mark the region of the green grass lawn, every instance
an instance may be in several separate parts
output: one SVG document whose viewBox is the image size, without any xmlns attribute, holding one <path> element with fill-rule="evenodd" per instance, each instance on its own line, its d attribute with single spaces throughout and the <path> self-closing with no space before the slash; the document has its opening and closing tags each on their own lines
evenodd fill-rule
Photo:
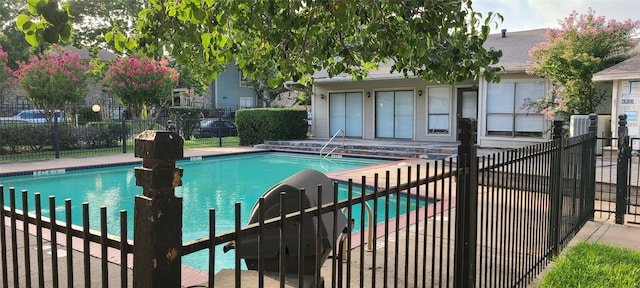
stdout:
<svg viewBox="0 0 640 288">
<path fill-rule="evenodd" d="M 101 156 L 120 154 L 122 153 L 122 146 L 117 147 L 88 149 L 66 150 L 60 150 L 60 158 L 84 157 Z M 45 160 L 54 158 L 54 150 L 53 152 L 50 147 L 48 149 L 41 151 L 32 151 L 15 154 L 0 154 L 0 163 L 14 161 Z M 184 143 L 184 149 L 215 147 L 220 147 L 220 143 L 218 138 L 207 138 L 205 139 L 196 139 L 186 140 Z M 239 145 L 239 137 L 235 136 L 231 136 L 222 138 L 222 147 L 231 147 Z M 127 142 L 127 153 L 134 153 L 134 139 L 129 139 Z"/>
<path fill-rule="evenodd" d="M 638 288 L 640 284 L 640 252 L 624 248 L 615 247 L 601 244 L 586 242 L 582 242 L 577 245 L 569 249 L 566 254 L 555 261 L 556 265 L 544 278 L 539 287 L 571 287 L 616 288 L 621 287 Z"/>
<path fill-rule="evenodd" d="M 198 148 L 215 147 L 219 147 L 219 138 L 206 138 L 204 139 L 196 139 L 186 140 L 184 143 L 184 149 Z M 239 137 L 235 136 L 231 136 L 227 137 L 222 137 L 222 147 L 226 147 L 237 146 L 239 145 Z"/>
</svg>

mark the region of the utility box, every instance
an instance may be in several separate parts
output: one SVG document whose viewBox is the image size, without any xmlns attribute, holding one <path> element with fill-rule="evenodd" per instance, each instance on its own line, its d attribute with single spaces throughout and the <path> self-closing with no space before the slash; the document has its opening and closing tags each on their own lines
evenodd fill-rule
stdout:
<svg viewBox="0 0 640 288">
<path fill-rule="evenodd" d="M 597 154 L 601 156 L 604 147 L 611 145 L 610 140 L 612 134 L 611 131 L 611 115 L 598 115 L 597 126 L 597 132 L 596 136 L 599 138 L 602 138 L 597 141 Z M 581 135 L 589 133 L 589 115 L 572 115 L 570 119 L 570 137 Z"/>
</svg>

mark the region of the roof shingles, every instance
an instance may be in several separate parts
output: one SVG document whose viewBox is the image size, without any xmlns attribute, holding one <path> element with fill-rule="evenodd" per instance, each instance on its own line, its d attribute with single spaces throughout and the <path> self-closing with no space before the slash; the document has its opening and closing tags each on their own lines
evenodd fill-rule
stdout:
<svg viewBox="0 0 640 288">
<path fill-rule="evenodd" d="M 485 42 L 483 47 L 502 50 L 503 54 L 497 66 L 501 66 L 508 71 L 522 72 L 531 65 L 532 60 L 529 56 L 529 50 L 537 44 L 546 40 L 545 36 L 547 28 L 526 31 L 506 32 L 506 37 L 502 38 L 502 33 L 491 34 Z M 375 70 L 369 71 L 369 78 L 400 78 L 405 76 L 399 72 L 390 73 L 390 69 L 394 62 L 390 61 L 385 64 L 381 64 L 379 68 Z M 352 76 L 345 74 L 338 75 L 331 78 L 325 70 L 317 71 L 314 75 L 315 80 L 323 80 L 327 81 L 336 80 L 350 80 Z"/>
</svg>

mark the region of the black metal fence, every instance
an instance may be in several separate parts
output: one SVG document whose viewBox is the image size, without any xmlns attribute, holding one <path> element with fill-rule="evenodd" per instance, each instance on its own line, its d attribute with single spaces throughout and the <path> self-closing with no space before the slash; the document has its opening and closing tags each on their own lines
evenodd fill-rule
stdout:
<svg viewBox="0 0 640 288">
<path fill-rule="evenodd" d="M 537 276 L 545 266 L 568 242 L 584 223 L 593 217 L 596 133 L 563 139 L 561 122 L 556 122 L 555 139 L 551 142 L 535 145 L 480 158 L 480 187 L 478 213 L 478 267 L 476 271 L 477 287 L 503 287 L 524 286 Z"/>
<path fill-rule="evenodd" d="M 102 287 L 132 286 L 149 287 L 132 277 L 130 253 L 149 253 L 157 247 L 166 247 L 152 270 L 137 271 L 152 283 L 160 278 L 170 284 L 174 274 L 183 285 L 197 287 L 258 287 L 287 284 L 296 287 L 427 287 L 502 287 L 523 286 L 530 282 L 593 214 L 596 133 L 565 139 L 559 131 L 551 142 L 476 158 L 475 121 L 465 119 L 458 158 L 404 166 L 370 178 L 352 179 L 347 182 L 348 198 L 337 199 L 338 182 L 298 192 L 295 199 L 288 193 L 279 194 L 276 211 L 287 211 L 271 219 L 259 208 L 254 223 L 247 226 L 240 222 L 240 204 L 235 204 L 235 231 L 216 231 L 216 212 L 209 210 L 209 237 L 182 244 L 176 255 L 165 242 L 137 247 L 129 241 L 122 242 L 116 237 L 88 230 L 88 217 L 80 229 L 70 224 L 70 215 L 65 221 L 48 224 L 36 199 L 36 209 L 24 205 L 23 211 L 35 211 L 36 215 L 24 215 L 12 200 L 1 212 L 0 219 L 9 219 L 9 223 L 1 223 L 2 265 L 4 287 L 41 283 L 40 287 L 57 287 L 59 282 L 67 282 L 70 286 L 96 287 L 90 281 L 101 281 Z M 201 250 L 209 250 L 209 275 L 202 282 L 185 284 L 191 280 L 186 272 L 180 272 L 180 257 Z M 42 242 L 66 251 L 66 265 L 59 265 L 51 254 L 50 265 L 41 265 L 43 260 L 24 261 L 36 257 L 26 249 L 33 241 Z M 214 275 L 217 256 L 214 247 L 235 243 L 235 265 Z M 103 251 L 110 248 L 119 250 L 114 257 L 106 251 L 98 259 L 89 256 L 91 242 Z M 163 171 L 172 175 L 162 189 L 168 191 L 177 183 L 175 169 L 163 166 Z M 325 223 L 331 223 L 329 231 L 314 234 L 311 240 L 302 238 L 312 226 L 318 232 Z M 241 263 L 254 253 L 253 270 L 241 270 Z M 328 247 L 328 259 L 295 257 L 299 255 L 319 255 Z M 50 198 L 49 219 L 55 219 L 56 203 Z M 391 204 L 399 211 L 406 205 L 407 214 L 389 213 Z M 381 213 L 383 220 L 377 224 L 367 222 L 369 212 L 376 220 Z M 155 160 L 144 158 L 143 166 L 153 170 Z M 325 204 L 309 206 L 301 195 Z M 34 251 L 38 258 L 48 257 L 44 247 Z M 176 235 L 159 235 L 150 241 L 164 241 Z M 126 239 L 126 220 L 121 220 L 122 233 L 121 239 Z M 340 226 L 341 210 L 346 216 L 348 225 Z M 261 198 L 258 207 L 271 207 L 265 198 Z M 350 229 L 354 224 L 362 228 L 358 232 Z M 162 194 L 148 194 L 151 201 Z M 121 264 L 120 269 L 111 266 L 111 261 Z M 256 240 L 247 246 L 247 236 Z M 34 275 L 31 281 L 19 275 Z M 159 193 L 157 187 L 144 192 Z M 146 270 L 142 261 L 135 266 Z M 83 246 L 74 246 L 74 240 L 81 242 Z M 322 201 L 329 194 L 330 202 Z M 269 241 L 276 234 L 277 242 Z M 15 192 L 10 188 L 10 200 Z"/>
<path fill-rule="evenodd" d="M 146 130 L 173 130 L 186 139 L 190 140 L 190 145 L 196 147 L 235 146 L 239 144 L 238 137 L 230 137 L 238 134 L 233 132 L 217 133 L 203 133 L 200 137 L 193 132 L 201 126 L 202 119 L 234 123 L 236 107 L 225 107 L 213 109 L 203 109 L 201 115 L 191 119 L 182 120 L 169 115 L 166 110 L 155 117 L 145 120 L 139 120 L 131 119 L 123 108 L 119 107 L 110 109 L 114 111 L 100 111 L 97 106 L 94 113 L 91 107 L 81 107 L 74 112 L 64 111 L 56 111 L 57 117 L 47 119 L 36 109 L 26 106 L 2 106 L 0 110 L 0 119 L 0 162 L 23 160 L 46 159 L 65 157 L 92 156 L 132 152 L 135 136 Z"/>
<path fill-rule="evenodd" d="M 619 224 L 630 223 L 640 223 L 640 138 L 630 137 L 628 134 L 626 114 L 618 116 L 618 137 L 604 138 L 598 138 L 598 141 L 602 141 L 604 147 L 601 154 L 598 158 L 598 167 L 596 177 L 597 184 L 596 189 L 596 216 L 603 218 L 607 218 L 614 217 L 615 222 Z"/>
<path fill-rule="evenodd" d="M 62 285 L 68 287 L 130 287 L 133 275 L 130 269 L 132 264 L 133 241 L 121 241 L 127 238 L 127 211 L 120 211 L 120 237 L 107 234 L 107 207 L 100 207 L 100 231 L 89 230 L 89 203 L 82 203 L 82 226 L 72 225 L 71 199 L 65 199 L 63 207 L 53 196 L 43 203 L 39 193 L 35 193 L 33 203 L 28 198 L 27 191 L 18 192 L 13 188 L 6 190 L 0 185 L 0 202 L 7 203 L 6 197 L 8 192 L 8 204 L 0 212 L 0 242 L 2 270 L 2 287 L 58 287 Z M 64 222 L 54 221 L 58 210 L 64 211 Z M 17 198 L 21 194 L 22 207 L 17 207 Z M 34 213 L 24 213 L 24 211 L 34 211 Z"/>
</svg>

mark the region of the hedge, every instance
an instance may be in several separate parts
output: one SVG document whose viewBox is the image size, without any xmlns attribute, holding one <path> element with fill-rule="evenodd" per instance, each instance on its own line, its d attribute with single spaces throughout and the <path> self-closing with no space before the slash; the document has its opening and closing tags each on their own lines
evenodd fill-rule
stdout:
<svg viewBox="0 0 640 288">
<path fill-rule="evenodd" d="M 307 137 L 308 126 L 306 110 L 295 109 L 291 108 L 256 108 L 254 109 L 246 109 L 238 110 L 236 114 L 236 124 L 240 140 L 240 145 L 252 145 L 264 143 L 265 141 L 299 139 L 303 139 Z"/>
</svg>

